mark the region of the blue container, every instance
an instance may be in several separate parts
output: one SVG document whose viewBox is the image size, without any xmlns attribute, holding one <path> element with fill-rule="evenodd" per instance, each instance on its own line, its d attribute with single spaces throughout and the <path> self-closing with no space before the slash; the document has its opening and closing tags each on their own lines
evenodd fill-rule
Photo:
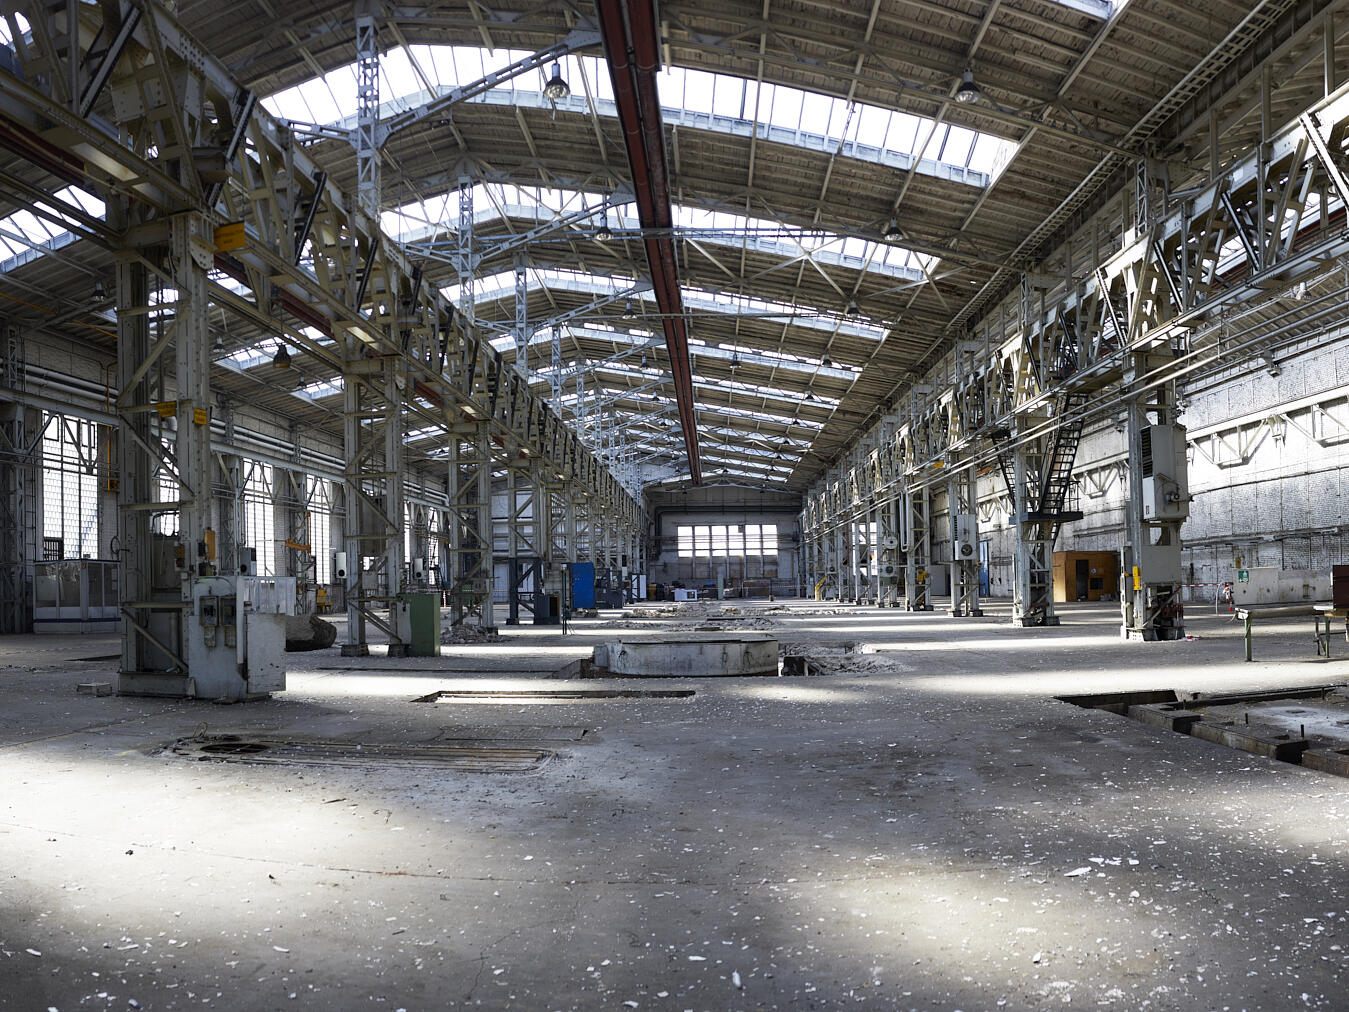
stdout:
<svg viewBox="0 0 1349 1012">
<path fill-rule="evenodd" d="M 577 609 L 595 609 L 595 577 L 594 564 L 590 562 L 577 562 L 570 565 L 572 581 L 572 608 Z"/>
</svg>

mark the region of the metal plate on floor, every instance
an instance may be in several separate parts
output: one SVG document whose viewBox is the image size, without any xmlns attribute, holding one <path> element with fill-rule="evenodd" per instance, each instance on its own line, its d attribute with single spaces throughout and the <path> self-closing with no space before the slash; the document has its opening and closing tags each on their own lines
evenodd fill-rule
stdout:
<svg viewBox="0 0 1349 1012">
<path fill-rule="evenodd" d="M 538 771 L 557 755 L 552 749 L 521 747 L 504 747 L 463 742 L 453 745 L 431 745 L 341 742 L 228 735 L 213 735 L 178 740 L 166 750 L 167 754 L 185 759 L 256 764 L 362 768 L 436 769 L 485 773 L 525 773 Z"/>
<path fill-rule="evenodd" d="M 579 742 L 591 732 L 589 728 L 578 726 L 506 725 L 477 724 L 473 725 L 450 725 L 441 727 L 439 732 L 431 741 L 447 744 L 457 744 L 467 741 L 482 743 L 513 742 L 524 741 L 534 743 Z"/>
<path fill-rule="evenodd" d="M 561 701 L 566 702 L 624 699 L 683 699 L 693 697 L 697 691 L 690 689 L 592 689 L 538 690 L 441 690 L 416 698 L 412 702 L 436 702 L 442 700 L 470 702 L 508 703 Z"/>
</svg>

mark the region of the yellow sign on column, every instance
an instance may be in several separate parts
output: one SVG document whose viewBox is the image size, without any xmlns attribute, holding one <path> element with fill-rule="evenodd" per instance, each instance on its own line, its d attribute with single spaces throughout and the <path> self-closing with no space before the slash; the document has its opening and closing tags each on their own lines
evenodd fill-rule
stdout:
<svg viewBox="0 0 1349 1012">
<path fill-rule="evenodd" d="M 226 252 L 241 249 L 245 247 L 247 239 L 244 221 L 225 223 L 214 230 L 214 239 L 216 252 Z"/>
</svg>

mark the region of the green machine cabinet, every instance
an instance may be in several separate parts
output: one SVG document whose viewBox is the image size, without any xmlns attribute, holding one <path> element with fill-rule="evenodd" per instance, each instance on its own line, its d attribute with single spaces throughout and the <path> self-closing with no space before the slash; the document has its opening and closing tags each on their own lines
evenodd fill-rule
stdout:
<svg viewBox="0 0 1349 1012">
<path fill-rule="evenodd" d="M 436 593 L 411 593 L 400 594 L 400 603 L 406 617 L 404 627 L 400 632 L 404 633 L 409 656 L 438 656 L 440 643 L 440 595 Z"/>
</svg>

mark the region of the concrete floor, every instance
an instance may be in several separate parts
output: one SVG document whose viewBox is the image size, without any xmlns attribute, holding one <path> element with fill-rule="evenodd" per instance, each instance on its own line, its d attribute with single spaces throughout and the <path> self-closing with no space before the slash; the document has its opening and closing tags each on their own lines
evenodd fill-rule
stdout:
<svg viewBox="0 0 1349 1012">
<path fill-rule="evenodd" d="M 1321 683 L 1349 677 L 1349 660 L 1316 661 L 1309 622 L 1262 628 L 1253 664 L 1242 664 L 1238 627 L 1191 609 L 1192 642 L 1121 644 L 1111 606 L 1065 606 L 1059 629 L 1013 630 L 997 602 L 983 620 L 794 602 L 774 615 L 782 640 L 879 644 L 828 677 L 660 681 L 697 688 L 695 698 L 536 703 L 411 702 L 439 688 L 566 687 L 547 673 L 587 653 L 606 621 L 578 622 L 569 637 L 525 627 L 496 645 L 447 647 L 442 658 L 356 661 L 330 651 L 294 656 L 289 691 L 271 701 L 236 706 L 75 695 L 75 682 L 113 675 L 114 639 L 0 638 L 0 1009 L 294 1009 L 831 1009 L 858 1006 L 907 1009 L 1343 1009 L 1349 885 L 1349 782 L 1055 701 L 1056 694 L 1143 688 L 1228 689 Z M 442 742 L 487 728 L 507 738 L 552 739 L 560 755 L 539 773 L 510 775 L 191 762 L 154 751 L 195 731 L 288 734 L 366 742 Z"/>
</svg>

